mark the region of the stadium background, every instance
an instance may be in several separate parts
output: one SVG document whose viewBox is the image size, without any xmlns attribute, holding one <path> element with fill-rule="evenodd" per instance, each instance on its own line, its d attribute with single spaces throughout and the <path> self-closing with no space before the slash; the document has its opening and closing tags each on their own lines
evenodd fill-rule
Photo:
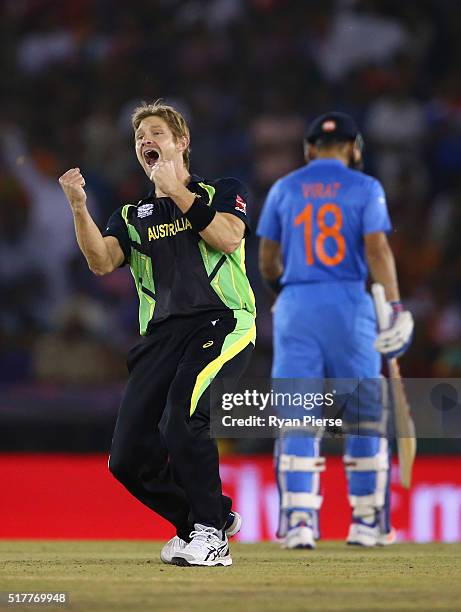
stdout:
<svg viewBox="0 0 461 612">
<path fill-rule="evenodd" d="M 277 0 L 142 0 L 132 3 L 103 0 L 74 0 L 71 4 L 48 0 L 4 0 L 0 7 L 3 87 L 1 110 L 0 251 L 0 482 L 8 502 L 0 505 L 0 537 L 162 537 L 168 532 L 116 484 L 104 467 L 125 374 L 124 354 L 137 340 L 137 307 L 131 276 L 126 269 L 100 279 L 92 276 L 76 246 L 71 215 L 56 178 L 69 167 L 79 165 L 86 179 L 90 207 L 101 228 L 112 211 L 122 203 L 138 201 L 148 186 L 134 155 L 129 113 L 138 102 L 162 97 L 182 110 L 190 123 L 192 135 L 192 170 L 205 176 L 234 175 L 248 182 L 252 193 L 251 216 L 255 226 L 267 188 L 275 179 L 302 164 L 302 135 L 307 122 L 326 109 L 342 110 L 354 115 L 365 135 L 367 169 L 384 183 L 395 230 L 391 236 L 405 304 L 413 311 L 417 326 L 415 341 L 402 363 L 403 373 L 413 377 L 460 377 L 461 368 L 461 251 L 458 246 L 461 224 L 461 40 L 458 33 L 461 5 L 449 0 L 402 2 L 391 0 L 314 0 L 301 2 Z M 421 441 L 415 486 L 409 494 L 400 490 L 394 473 L 395 513 L 402 540 L 461 540 L 461 443 L 454 439 Z M 223 482 L 245 505 L 250 524 L 243 536 L 248 540 L 273 536 L 275 501 L 268 441 L 223 442 Z M 257 240 L 253 235 L 247 243 L 247 262 L 258 305 L 258 344 L 248 375 L 268 376 L 271 358 L 271 320 L 268 300 L 257 273 Z M 340 458 L 332 456 L 326 484 L 325 534 L 343 538 L 347 517 L 343 491 L 335 485 L 341 473 Z M 332 511 L 341 503 L 345 520 L 338 524 Z M 333 455 L 340 449 L 332 443 L 327 450 Z"/>
</svg>

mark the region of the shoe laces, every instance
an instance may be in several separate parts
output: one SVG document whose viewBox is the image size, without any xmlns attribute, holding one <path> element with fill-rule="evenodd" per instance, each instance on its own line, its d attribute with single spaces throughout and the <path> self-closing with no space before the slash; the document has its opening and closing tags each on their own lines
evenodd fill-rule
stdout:
<svg viewBox="0 0 461 612">
<path fill-rule="evenodd" d="M 220 539 L 217 533 L 215 528 L 211 527 L 204 527 L 197 530 L 193 530 L 190 534 L 191 544 L 196 543 L 209 541 L 213 537 Z"/>
</svg>

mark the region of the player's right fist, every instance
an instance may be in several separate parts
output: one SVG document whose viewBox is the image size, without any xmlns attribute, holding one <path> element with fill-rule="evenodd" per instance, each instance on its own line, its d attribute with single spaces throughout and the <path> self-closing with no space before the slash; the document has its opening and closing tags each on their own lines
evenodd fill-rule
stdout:
<svg viewBox="0 0 461 612">
<path fill-rule="evenodd" d="M 72 168 L 65 173 L 59 178 L 59 182 L 73 210 L 75 210 L 84 208 L 86 204 L 86 194 L 84 190 L 85 182 L 79 168 Z"/>
</svg>

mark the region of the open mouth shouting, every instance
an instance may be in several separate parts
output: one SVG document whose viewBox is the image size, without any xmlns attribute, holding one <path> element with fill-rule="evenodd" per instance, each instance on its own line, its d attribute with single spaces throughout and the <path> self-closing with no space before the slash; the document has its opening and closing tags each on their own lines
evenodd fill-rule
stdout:
<svg viewBox="0 0 461 612">
<path fill-rule="evenodd" d="M 143 155 L 145 161 L 148 166 L 152 168 L 157 162 L 160 158 L 160 156 L 159 152 L 155 149 L 147 148 L 149 149 L 144 150 Z"/>
</svg>

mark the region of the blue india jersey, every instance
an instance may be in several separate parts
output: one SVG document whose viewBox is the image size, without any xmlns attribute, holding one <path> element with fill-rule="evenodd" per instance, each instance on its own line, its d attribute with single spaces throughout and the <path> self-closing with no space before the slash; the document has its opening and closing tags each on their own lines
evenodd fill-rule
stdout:
<svg viewBox="0 0 461 612">
<path fill-rule="evenodd" d="M 373 232 L 389 232 L 391 228 L 384 192 L 380 182 L 368 175 L 349 168 L 340 161 L 333 159 L 318 159 L 280 179 L 273 185 L 266 199 L 257 228 L 257 235 L 281 243 L 284 270 L 282 285 L 311 282 L 364 281 L 368 275 L 363 236 Z"/>
</svg>

